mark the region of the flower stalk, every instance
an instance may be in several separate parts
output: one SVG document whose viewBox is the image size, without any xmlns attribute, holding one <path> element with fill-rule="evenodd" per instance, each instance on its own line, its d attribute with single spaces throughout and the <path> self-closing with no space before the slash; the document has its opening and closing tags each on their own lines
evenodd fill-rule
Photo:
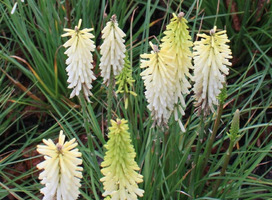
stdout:
<svg viewBox="0 0 272 200">
<path fill-rule="evenodd" d="M 123 38 L 127 35 L 119 28 L 116 15 L 113 15 L 102 31 L 102 39 L 104 40 L 101 46 L 101 52 L 100 50 L 101 55 L 100 62 L 99 66 L 101 70 L 101 75 L 103 78 L 103 83 L 108 86 L 107 97 L 107 120 L 108 128 L 110 127 L 110 123 L 112 108 L 113 99 L 114 77 L 120 74 L 124 66 L 124 61 L 126 48 L 124 44 L 125 40 Z"/>
<path fill-rule="evenodd" d="M 227 91 L 225 83 L 221 91 L 221 92 L 218 97 L 220 103 L 217 110 L 217 113 L 211 136 L 208 138 L 208 142 L 204 151 L 203 157 L 199 165 L 201 173 L 199 174 L 202 176 L 205 169 L 208 163 L 208 160 L 210 156 L 212 149 L 217 133 L 219 127 L 222 114 L 223 110 L 223 106 L 225 101 L 227 97 Z"/>
<path fill-rule="evenodd" d="M 109 130 L 111 118 L 112 117 L 111 113 L 112 111 L 113 97 L 113 93 L 114 77 L 112 70 L 111 73 L 110 78 L 108 83 L 109 85 L 108 84 L 107 99 L 107 126 Z"/>
<path fill-rule="evenodd" d="M 224 159 L 224 162 L 219 176 L 222 177 L 224 176 L 230 160 L 234 145 L 235 145 L 237 141 L 240 137 L 239 133 L 238 135 L 239 129 L 239 117 L 240 113 L 238 108 L 234 114 L 233 120 L 231 125 L 230 132 L 228 135 L 230 140 L 230 143 Z M 215 196 L 222 181 L 222 179 L 217 179 L 214 185 L 212 192 L 211 197 L 214 197 Z"/>
</svg>

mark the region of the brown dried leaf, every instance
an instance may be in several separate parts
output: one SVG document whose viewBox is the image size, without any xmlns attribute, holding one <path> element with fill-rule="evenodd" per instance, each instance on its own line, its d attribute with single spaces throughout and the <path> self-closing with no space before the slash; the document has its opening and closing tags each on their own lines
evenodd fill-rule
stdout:
<svg viewBox="0 0 272 200">
<path fill-rule="evenodd" d="M 240 31 L 241 25 L 240 20 L 237 14 L 232 14 L 232 19 L 233 23 L 232 25 L 234 29 L 234 30 L 239 31 Z M 226 0 L 226 2 L 227 8 L 231 7 L 230 8 L 231 13 L 233 13 L 237 12 L 237 5 L 235 1 L 231 0 Z"/>
</svg>

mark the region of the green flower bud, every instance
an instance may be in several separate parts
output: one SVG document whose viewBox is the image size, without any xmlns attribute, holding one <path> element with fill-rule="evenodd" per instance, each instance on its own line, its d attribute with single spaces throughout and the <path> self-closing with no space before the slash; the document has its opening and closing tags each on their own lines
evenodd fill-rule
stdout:
<svg viewBox="0 0 272 200">
<path fill-rule="evenodd" d="M 238 109 L 237 109 L 234 114 L 234 116 L 232 122 L 231 127 L 229 131 L 230 133 L 228 135 L 230 139 L 230 140 L 234 141 L 238 139 L 241 136 L 238 134 L 239 130 L 239 121 L 240 121 L 239 119 L 240 113 Z"/>
<path fill-rule="evenodd" d="M 117 89 L 116 93 L 122 93 L 124 94 L 125 108 L 127 109 L 128 104 L 128 100 L 129 94 L 134 95 L 132 96 L 137 96 L 136 92 L 130 91 L 131 86 L 132 88 L 135 81 L 132 76 L 132 68 L 129 59 L 128 55 L 126 52 L 126 56 L 124 60 L 124 67 L 119 75 L 116 76 L 116 85 L 118 85 L 118 89 Z"/>
</svg>

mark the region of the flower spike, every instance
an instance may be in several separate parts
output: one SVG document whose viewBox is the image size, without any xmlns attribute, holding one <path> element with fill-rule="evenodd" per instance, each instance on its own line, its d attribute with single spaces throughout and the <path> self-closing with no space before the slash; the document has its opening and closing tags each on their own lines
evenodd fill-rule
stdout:
<svg viewBox="0 0 272 200">
<path fill-rule="evenodd" d="M 74 138 L 68 142 L 64 142 L 66 137 L 63 135 L 63 131 L 60 131 L 58 143 L 56 145 L 51 139 L 47 140 L 43 139 L 43 143 L 46 145 L 38 145 L 37 150 L 40 154 L 44 155 L 45 160 L 37 165 L 37 169 L 45 169 L 39 174 L 39 179 L 41 179 L 41 183 L 46 186 L 40 190 L 44 195 L 43 200 L 54 200 L 52 199 L 61 200 L 76 200 L 80 194 L 79 189 L 80 185 L 80 180 L 82 177 L 82 172 L 83 168 L 78 166 L 78 165 L 82 164 L 81 154 L 77 148 L 75 148 L 77 145 Z"/>
<path fill-rule="evenodd" d="M 216 32 L 216 25 L 210 32 L 210 36 L 203 34 L 199 34 L 197 35 L 203 39 L 194 43 L 194 67 L 195 67 L 193 80 L 196 81 L 194 85 L 193 90 L 195 94 L 194 96 L 196 100 L 196 106 L 198 107 L 199 113 L 203 110 L 204 111 L 204 115 L 208 115 L 210 111 L 214 112 L 213 105 L 218 105 L 217 97 L 223 87 L 223 84 L 226 82 L 225 77 L 230 72 L 227 66 L 231 66 L 231 62 L 228 60 L 232 58 L 230 47 L 225 43 L 229 42 L 227 35 L 225 30 Z"/>
<path fill-rule="evenodd" d="M 173 63 L 173 58 L 164 48 L 160 50 L 157 45 L 154 45 L 150 42 L 152 49 L 151 54 L 142 54 L 141 57 L 142 58 L 141 63 L 141 68 L 146 68 L 141 74 L 146 89 L 145 93 L 148 103 L 148 109 L 152 112 L 152 116 L 154 123 L 160 126 L 162 123 L 167 124 L 169 118 L 173 110 L 174 106 L 174 99 L 173 95 L 174 91 L 174 78 L 173 80 L 174 75 L 175 67 Z"/>
<path fill-rule="evenodd" d="M 105 176 L 99 180 L 103 183 L 105 192 L 102 195 L 105 197 L 110 196 L 112 200 L 136 200 L 137 196 L 142 197 L 144 192 L 144 190 L 138 188 L 137 183 L 141 183 L 143 180 L 143 176 L 136 172 L 140 169 L 134 159 L 136 155 L 134 148 L 131 143 L 130 135 L 128 131 L 128 125 L 126 120 L 122 119 L 123 120 L 118 119 L 115 121 L 111 119 L 111 125 L 109 135 L 108 134 L 109 139 L 105 147 L 107 150 L 104 160 L 101 165 L 102 167 L 101 173 Z"/>
<path fill-rule="evenodd" d="M 103 83 L 109 84 L 108 83 L 112 72 L 114 76 L 116 76 L 122 71 L 124 64 L 125 53 L 126 49 L 124 44 L 125 40 L 123 38 L 126 36 L 124 32 L 118 27 L 118 23 L 116 17 L 116 15 L 113 15 L 102 31 L 102 39 L 104 39 L 103 43 L 101 46 L 101 55 L 100 63 L 101 75 L 105 81 Z"/>
<path fill-rule="evenodd" d="M 68 79 L 67 81 L 69 84 L 68 88 L 74 88 L 69 98 L 73 98 L 76 94 L 77 97 L 82 89 L 84 94 L 85 99 L 89 101 L 89 96 L 93 94 L 91 93 L 92 85 L 92 81 L 96 79 L 92 70 L 93 68 L 92 61 L 93 63 L 93 58 L 92 53 L 95 49 L 94 41 L 90 40 L 95 36 L 89 32 L 93 30 L 92 28 L 88 29 L 87 28 L 80 30 L 82 20 L 80 19 L 77 25 L 74 30 L 65 28 L 64 31 L 68 32 L 64 34 L 63 33 L 62 37 L 70 36 L 71 38 L 63 45 L 65 48 L 69 47 L 65 52 L 68 57 L 66 61 L 67 66 L 66 70 L 68 74 Z"/>
<path fill-rule="evenodd" d="M 175 73 L 174 80 L 175 78 L 174 86 L 175 88 L 174 93 L 174 97 L 175 101 L 174 102 L 176 106 L 174 112 L 175 120 L 179 122 L 182 130 L 185 131 L 185 130 L 178 116 L 178 110 L 184 116 L 184 109 L 186 105 L 183 95 L 188 94 L 191 86 L 187 78 L 192 78 L 191 74 L 189 73 L 189 69 L 193 68 L 191 61 L 192 59 L 192 54 L 190 48 L 193 46 L 192 39 L 189 33 L 187 23 L 189 22 L 184 18 L 184 14 L 185 13 L 181 12 L 177 15 L 173 13 L 173 17 L 170 22 L 167 26 L 164 32 L 165 36 L 162 38 L 162 42 L 161 48 L 165 50 L 169 54 L 173 55 L 173 60 L 175 67 Z M 182 105 L 178 105 L 179 102 Z"/>
</svg>

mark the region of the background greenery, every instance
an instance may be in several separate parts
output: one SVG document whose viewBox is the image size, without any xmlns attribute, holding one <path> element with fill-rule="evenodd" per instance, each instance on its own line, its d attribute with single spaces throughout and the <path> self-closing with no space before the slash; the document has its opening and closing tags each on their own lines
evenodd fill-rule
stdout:
<svg viewBox="0 0 272 200">
<path fill-rule="evenodd" d="M 32 0 L 18 1 L 18 6 L 14 14 L 9 14 L 16 1 L 0 0 L 0 139 L 0 199 L 41 199 L 38 171 L 35 166 L 43 159 L 34 151 L 43 138 L 56 138 L 61 128 L 69 138 L 76 137 L 79 143 L 79 148 L 83 154 L 84 176 L 81 189 L 81 199 L 102 199 L 101 195 L 103 188 L 99 180 L 101 178 L 100 167 L 105 151 L 103 145 L 107 141 L 106 112 L 106 88 L 99 77 L 99 45 L 101 45 L 101 29 L 112 15 L 116 14 L 120 27 L 127 33 L 126 42 L 133 68 L 133 75 L 136 81 L 133 89 L 139 96 L 130 98 L 128 110 L 124 110 L 124 104 L 120 95 L 115 97 L 113 108 L 113 116 L 129 119 L 130 132 L 137 155 L 136 159 L 145 181 L 139 186 L 145 190 L 144 199 L 268 199 L 272 198 L 271 130 L 272 110 L 272 50 L 272 8 L 271 1 L 251 0 L 230 0 L 220 1 L 219 6 L 217 0 L 186 0 L 182 1 L 172 0 L 130 0 L 78 0 L 62 1 L 58 0 L 38 1 Z M 219 29 L 226 29 L 231 41 L 230 45 L 233 53 L 232 66 L 227 81 L 227 98 L 217 134 L 207 166 L 195 165 L 206 156 L 203 151 L 211 134 L 216 115 L 212 115 L 201 121 L 194 111 L 192 95 L 188 95 L 186 114 L 182 119 L 186 127 L 186 132 L 182 134 L 177 123 L 171 117 L 168 131 L 151 128 L 152 123 L 144 95 L 143 83 L 140 77 L 139 55 L 150 51 L 148 41 L 152 40 L 155 44 L 161 37 L 166 25 L 171 17 L 171 13 L 183 11 L 189 22 L 190 32 L 194 41 L 199 30 L 208 31 L 216 24 Z M 64 49 L 61 45 L 68 39 L 60 37 L 64 27 L 74 27 L 81 17 L 83 21 L 82 28 L 93 27 L 97 49 L 94 56 L 95 72 L 98 78 L 94 83 L 92 103 L 88 104 L 76 98 L 68 99 L 70 91 L 67 87 Z M 241 110 L 240 127 L 241 140 L 235 146 L 225 176 L 218 176 L 226 155 L 229 142 L 227 135 L 235 109 Z M 217 192 L 213 198 L 209 197 L 216 179 L 222 180 Z M 199 138 L 201 130 L 205 130 L 203 138 Z"/>
</svg>

